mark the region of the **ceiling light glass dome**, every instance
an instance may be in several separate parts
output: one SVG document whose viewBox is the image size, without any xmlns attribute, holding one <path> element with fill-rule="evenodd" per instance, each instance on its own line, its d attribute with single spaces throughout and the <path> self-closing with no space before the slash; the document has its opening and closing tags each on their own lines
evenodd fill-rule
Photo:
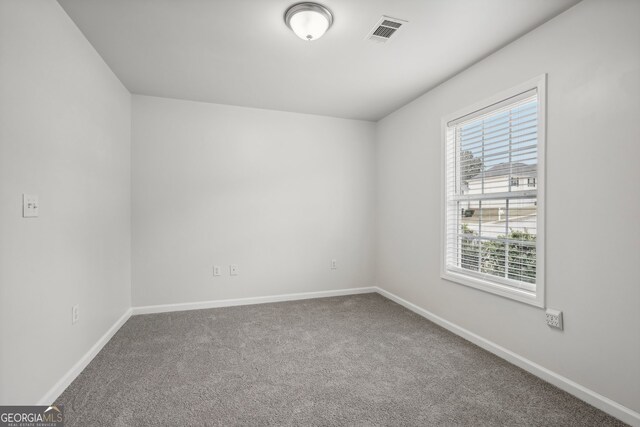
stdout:
<svg viewBox="0 0 640 427">
<path fill-rule="evenodd" d="M 285 13 L 285 22 L 290 29 L 300 38 L 307 41 L 317 40 L 329 29 L 333 22 L 333 17 L 330 11 L 323 6 L 316 3 L 305 2 L 292 5 Z"/>
</svg>

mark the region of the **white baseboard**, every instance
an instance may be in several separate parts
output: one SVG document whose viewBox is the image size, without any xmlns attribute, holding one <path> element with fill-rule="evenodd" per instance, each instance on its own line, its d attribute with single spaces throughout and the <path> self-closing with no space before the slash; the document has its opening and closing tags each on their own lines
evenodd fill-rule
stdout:
<svg viewBox="0 0 640 427">
<path fill-rule="evenodd" d="M 613 416 L 633 426 L 640 427 L 640 414 L 567 378 L 560 375 L 517 354 L 432 313 L 379 287 L 363 287 L 347 289 L 289 294 L 188 303 L 133 307 L 125 312 L 103 336 L 94 345 L 39 401 L 37 405 L 48 405 L 54 402 L 58 397 L 84 369 L 128 319 L 131 315 L 189 310 L 257 304 L 359 294 L 376 292 L 439 325 L 461 337 L 498 356 Z"/>
<path fill-rule="evenodd" d="M 259 304 L 277 302 L 308 299 L 350 295 L 376 292 L 376 287 L 363 287 L 359 288 L 355 288 L 335 290 L 286 294 L 267 296 L 217 300 L 198 302 L 144 306 L 132 307 L 132 315 L 179 311 L 203 309 L 236 306 Z"/>
<path fill-rule="evenodd" d="M 436 315 L 404 299 L 381 288 L 375 287 L 376 292 L 385 297 L 401 305 L 459 336 L 498 356 L 540 378 L 569 393 L 603 411 L 633 426 L 640 427 L 640 414 L 569 379 L 558 374 L 484 338 Z"/>
<path fill-rule="evenodd" d="M 128 319 L 131 315 L 189 310 L 257 304 L 274 302 L 298 300 L 369 293 L 375 293 L 377 288 L 371 287 L 356 288 L 313 292 L 233 299 L 175 304 L 158 305 L 129 308 L 109 329 L 47 393 L 38 401 L 36 405 L 51 405 L 73 381 L 86 367 Z"/>
<path fill-rule="evenodd" d="M 131 315 L 131 309 L 129 308 L 86 353 L 80 359 L 36 404 L 39 405 L 51 405 L 73 381 L 86 367 L 120 328 L 127 321 Z"/>
</svg>

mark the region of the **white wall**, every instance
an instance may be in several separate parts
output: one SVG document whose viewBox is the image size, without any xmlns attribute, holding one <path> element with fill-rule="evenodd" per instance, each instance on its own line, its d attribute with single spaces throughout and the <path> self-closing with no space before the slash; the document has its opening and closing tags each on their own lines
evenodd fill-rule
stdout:
<svg viewBox="0 0 640 427">
<path fill-rule="evenodd" d="M 133 99 L 132 163 L 133 169 L 133 306 L 178 303 L 373 286 L 373 262 L 374 154 L 374 123 L 317 116 L 149 97 L 135 95 Z M 230 277 L 228 267 L 231 263 L 239 265 L 239 276 Z M 213 278 L 213 264 L 222 266 L 222 276 Z M 333 271 L 329 267 L 332 258 L 338 260 L 338 269 Z"/>
<path fill-rule="evenodd" d="M 637 163 L 640 158 L 640 26 L 640 2 L 632 0 L 601 1 L 587 0 L 451 79 L 378 123 L 378 238 L 377 281 L 381 287 L 615 401 L 640 412 L 640 280 L 637 273 L 640 262 L 640 168 Z M 547 208 L 547 305 L 565 311 L 565 331 L 552 330 L 544 324 L 544 310 L 439 279 L 441 161 L 440 118 L 543 73 L 548 73 Z"/>
<path fill-rule="evenodd" d="M 130 306 L 130 95 L 57 3 L 49 0 L 1 0 L 0 5 L 0 399 L 0 404 L 34 404 L 55 384 Z M 22 219 L 22 193 L 36 193 L 40 199 L 40 218 Z M 80 322 L 71 326 L 71 306 L 80 303 Z"/>
<path fill-rule="evenodd" d="M 640 3 L 632 0 L 585 1 L 411 103 L 377 124 L 307 115 L 135 96 L 131 134 L 131 97 L 55 1 L 0 0 L 0 404 L 32 403 L 41 398 L 131 305 L 165 304 L 368 286 L 376 283 L 388 290 L 634 410 L 640 412 L 640 287 L 636 279 L 640 256 L 640 206 L 638 181 L 640 90 L 638 81 L 640 34 L 636 24 Z M 440 117 L 544 72 L 548 73 L 547 244 L 547 304 L 565 312 L 565 332 L 548 329 L 542 310 L 439 279 L 440 246 Z M 40 219 L 21 219 L 21 193 L 38 193 L 41 204 Z M 81 304 L 81 322 L 71 327 L 70 312 L 73 304 Z M 238 263 L 241 275 L 229 277 L 228 264 Z M 214 263 L 223 266 L 223 276 L 211 277 Z M 331 258 L 338 259 L 338 271 L 328 269 Z M 607 202 L 584 204 L 591 196 Z M 132 259 L 134 287 L 130 285 Z"/>
</svg>

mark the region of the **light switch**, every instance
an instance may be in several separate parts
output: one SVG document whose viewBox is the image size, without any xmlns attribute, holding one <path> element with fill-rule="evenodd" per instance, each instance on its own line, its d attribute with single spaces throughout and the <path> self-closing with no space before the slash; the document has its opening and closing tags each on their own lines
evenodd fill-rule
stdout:
<svg viewBox="0 0 640 427">
<path fill-rule="evenodd" d="M 38 212 L 39 204 L 37 195 L 23 194 L 23 217 L 26 218 L 38 217 Z"/>
</svg>

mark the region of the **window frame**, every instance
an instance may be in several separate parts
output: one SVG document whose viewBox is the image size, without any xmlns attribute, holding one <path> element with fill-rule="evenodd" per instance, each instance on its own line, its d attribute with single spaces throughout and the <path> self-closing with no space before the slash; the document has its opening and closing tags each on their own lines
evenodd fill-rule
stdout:
<svg viewBox="0 0 640 427">
<path fill-rule="evenodd" d="M 445 280 L 470 287 L 541 308 L 545 307 L 545 195 L 546 173 L 545 163 L 546 155 L 546 85 L 547 75 L 543 74 L 523 83 L 443 117 L 441 125 L 441 258 L 440 277 Z M 501 104 L 523 93 L 536 89 L 538 102 L 537 145 L 538 154 L 537 173 L 537 189 L 536 272 L 535 292 L 507 285 L 500 277 L 491 278 L 476 276 L 472 272 L 456 266 L 447 267 L 447 183 L 446 179 L 447 169 L 447 132 L 449 123 Z"/>
</svg>

